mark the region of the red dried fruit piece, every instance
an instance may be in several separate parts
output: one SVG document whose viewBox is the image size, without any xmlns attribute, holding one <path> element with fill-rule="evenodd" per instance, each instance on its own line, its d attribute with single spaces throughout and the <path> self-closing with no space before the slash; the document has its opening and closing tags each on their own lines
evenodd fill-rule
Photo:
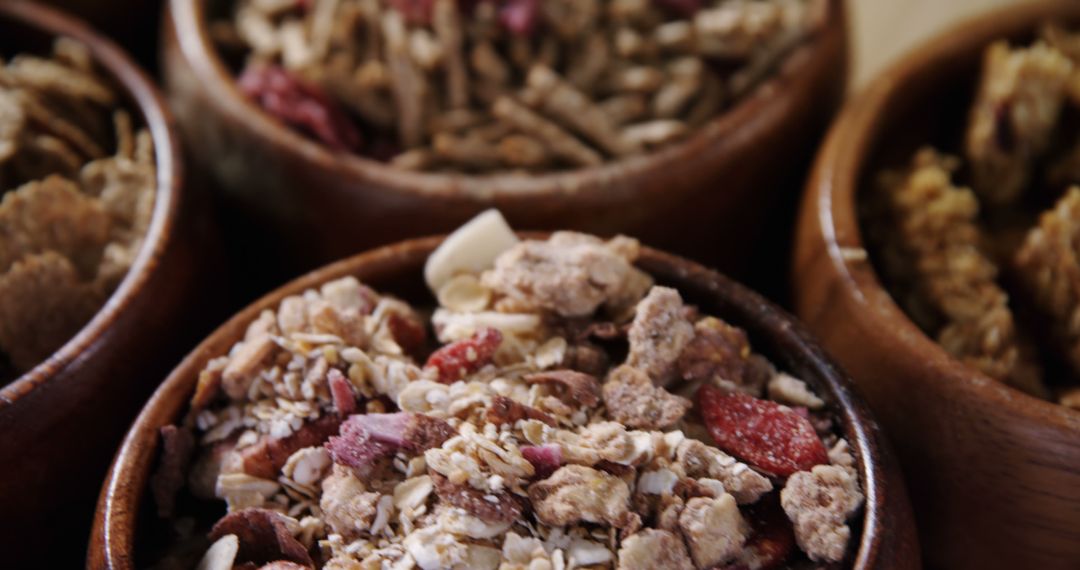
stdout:
<svg viewBox="0 0 1080 570">
<path fill-rule="evenodd" d="M 658 6 L 681 17 L 690 17 L 697 13 L 702 7 L 702 0 L 653 0 Z"/>
<path fill-rule="evenodd" d="M 282 514 L 270 510 L 258 508 L 249 508 L 230 513 L 221 518 L 213 527 L 209 535 L 210 541 L 215 541 L 228 534 L 236 534 L 239 540 L 239 548 L 236 559 L 237 564 L 251 562 L 259 565 L 277 561 L 291 561 L 308 568 L 314 568 L 314 563 L 306 548 L 290 533 Z"/>
<path fill-rule="evenodd" d="M 514 424 L 520 420 L 528 419 L 537 420 L 553 427 L 557 425 L 555 420 L 548 414 L 504 396 L 493 396 L 492 402 L 485 415 L 487 422 L 497 425 Z"/>
<path fill-rule="evenodd" d="M 383 459 L 390 457 L 400 451 L 415 455 L 440 445 L 456 433 L 454 429 L 444 421 L 421 414 L 400 412 L 392 414 L 374 414 L 354 415 L 341 424 L 339 436 L 330 437 L 325 446 L 336 463 L 352 468 L 355 474 L 362 479 L 367 478 Z"/>
<path fill-rule="evenodd" d="M 533 465 L 536 477 L 539 479 L 545 479 L 557 470 L 563 463 L 563 457 L 561 445 L 553 444 L 545 444 L 540 446 L 524 445 L 519 448 L 523 457 Z"/>
<path fill-rule="evenodd" d="M 439 382 L 447 384 L 453 383 L 478 370 L 490 362 L 501 343 L 503 338 L 502 334 L 499 330 L 492 328 L 485 328 L 476 332 L 469 338 L 451 343 L 437 350 L 428 359 L 424 367 L 433 367 L 437 369 Z"/>
<path fill-rule="evenodd" d="M 274 480 L 291 455 L 300 449 L 321 444 L 338 431 L 341 421 L 337 416 L 329 415 L 304 424 L 291 435 L 281 438 L 265 437 L 253 445 L 245 448 L 241 451 L 242 470 L 251 476 Z"/>
<path fill-rule="evenodd" d="M 359 151 L 362 141 L 360 133 L 344 111 L 317 86 L 306 83 L 279 66 L 255 63 L 247 66 L 240 75 L 238 82 L 240 90 L 269 113 L 288 125 L 312 137 L 337 150 Z"/>
<path fill-rule="evenodd" d="M 599 405 L 601 394 L 601 387 L 599 381 L 592 375 L 572 370 L 554 370 L 524 375 L 525 382 L 531 384 L 537 383 L 546 384 L 553 384 L 561 388 L 564 401 L 576 405 L 583 405 L 591 408 Z"/>
<path fill-rule="evenodd" d="M 357 405 L 356 394 L 351 384 L 341 371 L 335 368 L 331 368 L 327 374 L 327 379 L 334 406 L 340 416 L 344 417 L 354 413 L 357 409 Z"/>
<path fill-rule="evenodd" d="M 390 4 L 392 8 L 401 13 L 407 23 L 415 25 L 426 25 L 431 24 L 434 0 L 391 0 Z"/>
<path fill-rule="evenodd" d="M 414 354 L 424 347 L 426 339 L 426 332 L 423 323 L 412 316 L 408 316 L 397 313 L 392 313 L 388 316 L 387 325 L 394 340 L 406 354 Z"/>
<path fill-rule="evenodd" d="M 808 470 L 815 465 L 829 463 L 825 447 L 808 420 L 792 410 L 770 401 L 757 399 L 739 392 L 728 393 L 707 383 L 697 393 L 698 404 L 707 428 L 720 449 L 760 469 L 783 478 L 797 471 Z"/>
<path fill-rule="evenodd" d="M 540 0 L 505 0 L 499 8 L 498 18 L 501 25 L 509 32 L 514 35 L 524 37 L 530 37 L 536 29 L 539 19 Z"/>
</svg>

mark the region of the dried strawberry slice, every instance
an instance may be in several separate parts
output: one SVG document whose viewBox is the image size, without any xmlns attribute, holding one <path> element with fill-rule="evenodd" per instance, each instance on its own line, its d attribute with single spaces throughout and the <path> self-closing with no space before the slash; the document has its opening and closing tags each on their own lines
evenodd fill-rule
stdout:
<svg viewBox="0 0 1080 570">
<path fill-rule="evenodd" d="M 453 383 L 478 370 L 490 362 L 502 341 L 502 335 L 499 330 L 492 328 L 485 328 L 476 332 L 469 338 L 451 343 L 437 350 L 428 359 L 424 367 L 434 367 L 438 372 L 438 381 L 447 384 Z"/>
<path fill-rule="evenodd" d="M 279 66 L 257 63 L 246 66 L 238 80 L 238 86 L 243 93 L 257 103 L 266 111 L 288 125 L 309 135 L 336 150 L 358 151 L 361 145 L 361 137 L 359 132 L 341 107 L 333 101 L 317 86 L 308 84 Z"/>
<path fill-rule="evenodd" d="M 739 392 L 728 393 L 707 383 L 699 389 L 697 396 L 699 406 L 707 428 L 719 448 L 758 468 L 778 476 L 785 477 L 795 472 L 809 469 L 815 465 L 829 462 L 824 445 L 807 419 L 791 409 L 767 400 L 761 400 Z"/>
</svg>

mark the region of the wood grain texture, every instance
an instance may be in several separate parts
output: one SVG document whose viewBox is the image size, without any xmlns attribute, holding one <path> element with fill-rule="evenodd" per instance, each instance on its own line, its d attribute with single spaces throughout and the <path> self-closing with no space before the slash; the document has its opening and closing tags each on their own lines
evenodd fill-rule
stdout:
<svg viewBox="0 0 1080 570">
<path fill-rule="evenodd" d="M 484 209 L 497 206 L 516 227 L 527 229 L 576 229 L 603 235 L 624 232 L 659 247 L 693 255 L 729 271 L 749 264 L 749 245 L 768 231 L 781 232 L 772 208 L 783 196 L 793 199 L 798 185 L 785 183 L 809 158 L 842 96 L 846 77 L 845 17 L 842 0 L 829 0 L 824 26 L 785 60 L 775 75 L 686 141 L 659 151 L 593 168 L 538 175 L 471 175 L 407 172 L 363 157 L 332 152 L 274 120 L 243 96 L 208 38 L 205 13 L 211 0 L 172 0 L 163 36 L 164 74 L 170 97 L 197 165 L 213 173 L 226 196 L 281 239 L 281 262 L 296 261 L 305 270 L 366 248 L 422 234 L 450 231 Z"/>
<path fill-rule="evenodd" d="M 910 509 L 896 463 L 882 434 L 858 397 L 851 390 L 847 379 L 792 317 L 751 291 L 698 264 L 644 247 L 638 265 L 664 283 L 679 289 L 689 301 L 746 329 L 755 348 L 785 369 L 808 381 L 835 412 L 835 422 L 854 447 L 862 485 L 868 497 L 851 567 L 861 569 L 918 569 L 920 561 Z M 185 412 L 199 372 L 211 358 L 226 353 L 261 311 L 276 306 L 283 298 L 349 274 L 380 290 L 397 294 L 418 303 L 435 303 L 427 292 L 415 293 L 422 280 L 422 267 L 429 253 L 439 244 L 442 238 L 426 238 L 384 247 L 341 261 L 306 275 L 265 296 L 232 318 L 202 343 L 172 372 L 139 416 L 120 449 L 101 493 L 87 564 L 89 568 L 129 569 L 150 564 L 149 553 L 137 551 L 162 523 L 147 516 L 153 511 L 146 508 L 148 478 L 158 458 L 159 428 L 178 421 Z"/>
<path fill-rule="evenodd" d="M 955 361 L 911 322 L 883 288 L 871 265 L 844 252 L 863 248 L 856 212 L 857 195 L 885 161 L 909 155 L 918 143 L 951 140 L 962 127 L 985 45 L 999 37 L 1028 42 L 1036 25 L 1053 16 L 1080 25 L 1080 2 L 1041 2 L 1007 9 L 951 30 L 907 56 L 876 79 L 861 96 L 850 102 L 834 125 L 817 160 L 801 209 L 793 267 L 796 310 L 854 378 L 897 446 L 916 508 L 925 557 L 934 567 L 1080 569 L 1080 412 L 1037 399 L 993 381 Z"/>
</svg>

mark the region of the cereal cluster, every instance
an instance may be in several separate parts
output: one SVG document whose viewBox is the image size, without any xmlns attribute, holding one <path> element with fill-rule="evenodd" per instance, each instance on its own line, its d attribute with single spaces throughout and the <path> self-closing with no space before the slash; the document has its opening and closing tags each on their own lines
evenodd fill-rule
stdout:
<svg viewBox="0 0 1080 570">
<path fill-rule="evenodd" d="M 84 46 L 68 39 L 58 39 L 49 58 L 22 53 L 0 64 L 0 317 L 0 378 L 30 369 L 63 345 L 98 309 L 130 268 L 149 223 L 154 203 L 155 171 L 151 139 L 147 131 L 137 130 L 112 85 L 96 71 Z"/>
<path fill-rule="evenodd" d="M 175 517 L 185 509 L 174 497 L 185 484 L 193 496 L 224 501 L 228 511 L 211 529 L 203 568 L 227 568 L 243 563 L 272 568 L 554 569 L 558 568 L 703 569 L 721 566 L 760 568 L 845 560 L 853 540 L 850 522 L 863 504 L 860 477 L 846 441 L 836 435 L 825 403 L 802 381 L 777 370 L 751 348 L 744 331 L 686 304 L 677 290 L 657 285 L 635 265 L 638 242 L 621 236 L 606 242 L 584 234 L 557 232 L 546 241 L 520 241 L 490 212 L 460 230 L 432 255 L 425 274 L 440 303 L 430 318 L 439 347 L 428 354 L 424 343 L 425 319 L 405 302 L 374 291 L 349 276 L 287 299 L 251 324 L 243 340 L 205 367 L 185 423 L 163 429 L 165 454 L 152 484 L 160 514 Z"/>
<path fill-rule="evenodd" d="M 1054 399 L 1067 406 L 1080 407 L 1080 389 L 1074 386 L 1080 370 L 1080 188 L 1080 138 L 1076 127 L 1080 118 L 1080 36 L 1049 23 L 1030 47 L 1011 47 L 1001 40 L 986 48 L 980 78 L 963 137 L 962 158 L 948 156 L 928 147 L 919 150 L 908 167 L 883 173 L 865 211 L 867 231 L 891 290 L 915 322 L 932 334 L 947 352 L 989 376 L 1037 396 Z"/>
</svg>

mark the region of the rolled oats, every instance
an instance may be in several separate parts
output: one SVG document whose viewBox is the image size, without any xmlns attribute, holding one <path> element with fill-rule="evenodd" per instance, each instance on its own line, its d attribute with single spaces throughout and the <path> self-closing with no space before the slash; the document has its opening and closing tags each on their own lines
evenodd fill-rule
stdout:
<svg viewBox="0 0 1080 570">
<path fill-rule="evenodd" d="M 746 522 L 741 509 L 778 498 L 771 479 L 755 464 L 689 436 L 708 432 L 688 400 L 655 385 L 652 380 L 677 380 L 687 370 L 706 370 L 692 381 L 719 389 L 733 380 L 760 386 L 779 373 L 751 351 L 744 333 L 713 317 L 700 318 L 672 289 L 651 286 L 651 280 L 630 264 L 640 251 L 637 242 L 621 236 L 606 242 L 585 235 L 562 233 L 546 241 L 510 242 L 482 265 L 452 263 L 436 272 L 432 289 L 446 305 L 456 303 L 446 288 L 485 289 L 486 301 L 439 308 L 431 318 L 443 343 L 421 366 L 395 343 L 379 343 L 377 331 L 392 306 L 397 314 L 416 314 L 408 307 L 347 279 L 283 300 L 280 306 L 259 316 L 227 357 L 209 361 L 190 420 L 200 438 L 200 453 L 188 476 L 193 494 L 211 484 L 232 514 L 258 512 L 251 531 L 239 535 L 239 564 L 253 559 L 251 551 L 283 553 L 282 558 L 259 563 L 296 564 L 293 539 L 326 568 L 519 568 L 533 570 L 571 568 L 705 568 L 746 559 L 757 530 Z M 598 376 L 570 368 L 584 338 L 622 345 L 611 356 L 602 348 Z M 320 333 L 311 308 L 350 316 L 368 334 L 355 336 Z M 857 486 L 855 464 L 842 439 L 831 435 L 829 457 Z M 782 388 L 811 404 L 816 395 L 797 379 L 786 377 Z M 578 291 L 557 291 L 568 275 L 583 276 L 593 282 Z M 248 345 L 271 339 L 271 354 L 251 354 Z M 244 378 L 244 390 L 229 390 L 225 378 Z M 773 438 L 793 436 L 763 424 Z M 607 364 L 625 349 L 626 362 Z M 845 525 L 849 511 L 829 519 Z M 542 258 L 543 270 L 525 251 Z M 218 524 L 231 530 L 236 518 Z M 289 532 L 288 539 L 263 531 Z M 778 559 L 800 556 L 784 550 Z M 436 252 L 434 259 L 456 259 Z"/>
</svg>

